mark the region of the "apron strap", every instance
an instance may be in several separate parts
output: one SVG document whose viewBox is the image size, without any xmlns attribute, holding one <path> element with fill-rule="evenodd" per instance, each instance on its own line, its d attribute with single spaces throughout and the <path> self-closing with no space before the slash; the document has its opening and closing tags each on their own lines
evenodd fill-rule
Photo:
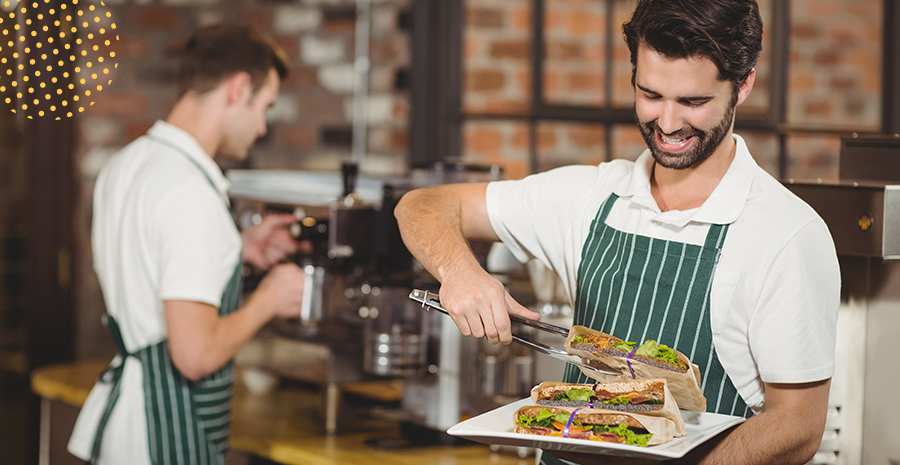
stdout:
<svg viewBox="0 0 900 465">
<path fill-rule="evenodd" d="M 607 197 L 599 209 L 596 218 L 597 223 L 605 223 L 607 217 L 618 198 L 617 194 L 613 192 Z"/>
<path fill-rule="evenodd" d="M 99 382 L 106 384 L 112 383 L 112 388 L 105 407 L 100 419 L 96 430 L 92 448 L 90 462 L 96 463 L 100 450 L 104 432 L 113 409 L 120 395 L 121 381 L 122 375 L 127 358 L 133 355 L 127 352 L 124 343 L 119 326 L 111 315 L 104 315 L 102 319 L 104 325 L 110 333 L 121 360 L 119 364 L 115 366 L 111 366 L 100 375 Z"/>
<path fill-rule="evenodd" d="M 705 241 L 704 248 L 713 249 L 721 249 L 728 230 L 730 225 L 728 224 L 723 225 L 721 224 L 711 224 Z"/>
</svg>

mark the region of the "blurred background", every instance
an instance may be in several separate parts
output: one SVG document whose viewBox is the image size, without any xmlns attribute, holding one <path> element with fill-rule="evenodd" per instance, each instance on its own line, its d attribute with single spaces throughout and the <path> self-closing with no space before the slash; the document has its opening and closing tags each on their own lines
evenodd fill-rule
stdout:
<svg viewBox="0 0 900 465">
<path fill-rule="evenodd" d="M 118 28 L 112 84 L 91 96 L 93 104 L 68 119 L 27 118 L 0 101 L 0 465 L 37 463 L 39 400 L 29 392 L 29 371 L 54 362 L 109 358 L 115 351 L 99 320 L 105 306 L 92 268 L 90 244 L 91 201 L 94 178 L 109 156 L 166 116 L 174 100 L 174 52 L 196 27 L 225 20 L 245 23 L 271 34 L 289 55 L 293 67 L 269 115 L 269 133 L 256 143 L 244 164 L 222 168 L 334 171 L 353 156 L 354 121 L 365 126 L 361 173 L 399 177 L 413 168 L 452 158 L 469 163 L 501 166 L 507 180 L 572 163 L 594 164 L 616 158 L 635 159 L 645 148 L 633 119 L 630 61 L 620 29 L 635 5 L 631 0 L 374 0 L 367 3 L 368 35 L 363 42 L 357 34 L 360 2 L 345 0 L 89 0 L 101 12 L 109 12 Z M 736 132 L 744 136 L 758 163 L 777 178 L 837 180 L 841 136 L 900 132 L 900 2 L 889 0 L 759 0 L 765 25 L 764 48 L 750 100 L 738 109 Z M 358 87 L 358 55 L 369 59 L 366 89 Z M 365 113 L 354 112 L 354 98 L 365 100 Z M 3 48 L 0 56 L 13 61 L 12 48 Z"/>
</svg>

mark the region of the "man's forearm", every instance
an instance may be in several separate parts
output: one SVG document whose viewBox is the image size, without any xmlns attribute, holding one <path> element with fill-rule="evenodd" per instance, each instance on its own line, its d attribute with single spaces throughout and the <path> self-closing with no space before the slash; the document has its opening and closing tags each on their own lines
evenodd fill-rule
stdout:
<svg viewBox="0 0 900 465">
<path fill-rule="evenodd" d="M 820 445 L 827 413 L 827 404 L 831 379 L 817 382 L 793 385 L 766 383 L 766 407 L 764 411 L 741 424 L 729 434 L 702 446 L 677 463 L 691 464 L 698 463 L 711 465 L 730 464 L 802 464 L 811 459 Z"/>
<path fill-rule="evenodd" d="M 271 312 L 267 312 L 251 299 L 246 305 L 237 311 L 223 317 L 218 316 L 218 310 L 211 305 L 188 301 L 166 301 L 165 305 L 170 348 L 174 363 L 182 374 L 192 380 L 199 380 L 216 371 L 235 356 L 240 349 L 269 319 Z"/>
<path fill-rule="evenodd" d="M 461 219 L 461 205 L 458 198 L 438 189 L 427 189 L 408 192 L 397 206 L 395 212 L 403 241 L 412 254 L 437 279 L 442 282 L 449 272 L 476 267 L 480 268 L 467 240 L 463 234 Z"/>
</svg>

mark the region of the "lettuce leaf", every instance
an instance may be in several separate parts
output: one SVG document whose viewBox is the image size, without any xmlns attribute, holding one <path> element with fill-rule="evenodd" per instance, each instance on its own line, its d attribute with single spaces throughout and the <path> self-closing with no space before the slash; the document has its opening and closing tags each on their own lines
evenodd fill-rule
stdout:
<svg viewBox="0 0 900 465">
<path fill-rule="evenodd" d="M 557 401 L 589 401 L 594 394 L 593 390 L 589 388 L 574 388 L 567 391 L 561 391 L 555 394 L 552 400 Z"/>
<path fill-rule="evenodd" d="M 651 433 L 641 434 L 636 433 L 625 425 L 621 424 L 614 427 L 606 425 L 595 425 L 592 427 L 593 431 L 598 433 L 603 432 L 612 432 L 625 437 L 626 444 L 631 445 L 637 445 L 645 448 L 652 437 Z"/>
<path fill-rule="evenodd" d="M 617 342 L 612 342 L 612 341 L 608 344 L 611 346 L 630 353 L 634 348 L 637 344 L 634 342 L 623 341 Z"/>
<path fill-rule="evenodd" d="M 647 340 L 637 349 L 636 354 L 641 355 L 679 365 L 677 354 L 670 348 L 663 344 L 659 344 L 653 340 Z"/>
<path fill-rule="evenodd" d="M 570 415 L 568 412 L 561 412 L 556 414 L 552 413 L 546 409 L 541 409 L 536 417 L 532 417 L 525 415 L 521 415 L 515 424 L 519 426 L 528 427 L 542 427 L 555 428 L 552 422 L 555 421 L 559 423 L 565 424 L 568 422 Z M 579 422 L 573 422 L 576 424 Z"/>
</svg>

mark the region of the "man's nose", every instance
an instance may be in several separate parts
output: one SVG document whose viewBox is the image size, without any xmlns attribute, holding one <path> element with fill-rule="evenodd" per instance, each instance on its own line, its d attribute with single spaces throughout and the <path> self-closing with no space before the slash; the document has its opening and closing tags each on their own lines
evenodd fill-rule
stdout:
<svg viewBox="0 0 900 465">
<path fill-rule="evenodd" d="M 677 103 L 665 102 L 661 107 L 659 116 L 657 121 L 657 125 L 660 131 L 665 134 L 671 134 L 676 132 L 683 128 L 683 120 Z"/>
</svg>

